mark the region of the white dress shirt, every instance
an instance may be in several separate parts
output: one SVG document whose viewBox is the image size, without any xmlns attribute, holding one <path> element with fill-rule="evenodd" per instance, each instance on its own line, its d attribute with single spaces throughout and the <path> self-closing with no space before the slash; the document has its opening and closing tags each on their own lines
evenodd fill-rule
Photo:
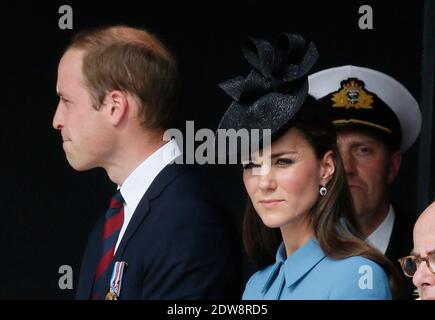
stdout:
<svg viewBox="0 0 435 320">
<path fill-rule="evenodd" d="M 159 173 L 169 164 L 173 162 L 177 157 L 181 155 L 181 152 L 175 140 L 171 140 L 157 150 L 145 160 L 128 176 L 123 185 L 119 187 L 122 196 L 125 202 L 124 207 L 124 221 L 116 244 L 115 253 L 123 236 L 132 217 L 134 212 L 143 196 Z"/>
<path fill-rule="evenodd" d="M 395 212 L 391 204 L 390 204 L 388 213 L 383 222 L 379 225 L 377 229 L 372 232 L 367 238 L 366 241 L 376 248 L 384 254 L 386 253 L 391 236 L 395 219 Z"/>
</svg>

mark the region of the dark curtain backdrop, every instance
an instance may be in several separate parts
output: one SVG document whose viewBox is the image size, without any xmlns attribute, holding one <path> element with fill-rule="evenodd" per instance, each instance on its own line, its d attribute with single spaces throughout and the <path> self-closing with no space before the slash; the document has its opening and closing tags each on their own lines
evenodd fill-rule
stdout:
<svg viewBox="0 0 435 320">
<path fill-rule="evenodd" d="M 68 299 L 74 296 L 75 290 L 60 290 L 58 286 L 58 267 L 69 264 L 74 270 L 74 289 L 77 282 L 81 256 L 89 233 L 98 215 L 102 214 L 115 187 L 101 169 L 80 173 L 73 171 L 65 160 L 59 133 L 52 129 L 52 120 L 57 102 L 55 91 L 57 64 L 64 48 L 72 34 L 82 29 L 109 24 L 123 24 L 144 27 L 160 36 L 178 56 L 182 79 L 182 90 L 178 120 L 179 127 L 183 129 L 185 120 L 195 120 L 195 128 L 216 128 L 218 122 L 229 104 L 229 100 L 218 87 L 218 83 L 236 75 L 246 75 L 248 67 L 241 54 L 240 44 L 248 36 L 271 38 L 282 32 L 300 33 L 317 45 L 321 57 L 315 70 L 346 64 L 355 64 L 379 70 L 399 79 L 419 101 L 423 1 L 241 1 L 236 2 L 204 1 L 200 3 L 163 1 L 125 1 L 119 2 L 88 1 L 42 2 L 6 2 L 2 5 L 0 22 L 1 56 L 0 142 L 1 150 L 1 195 L 0 252 L 2 256 L 0 267 L 0 299 Z M 209 177 L 210 184 L 223 203 L 232 210 L 235 224 L 240 225 L 245 198 L 239 166 L 208 166 L 200 169 Z M 401 172 L 393 191 L 393 199 L 410 212 L 416 214 L 416 169 L 418 145 L 414 145 L 405 156 Z M 65 31 L 58 29 L 58 9 L 63 4 L 70 4 L 74 11 L 74 29 Z M 374 30 L 360 30 L 358 8 L 364 4 L 371 4 L 374 15 Z"/>
</svg>

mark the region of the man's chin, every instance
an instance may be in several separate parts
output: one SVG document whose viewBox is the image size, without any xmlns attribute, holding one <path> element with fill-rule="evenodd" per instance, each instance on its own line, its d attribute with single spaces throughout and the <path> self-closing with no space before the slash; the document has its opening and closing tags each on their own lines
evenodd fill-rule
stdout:
<svg viewBox="0 0 435 320">
<path fill-rule="evenodd" d="M 420 290 L 420 296 L 421 300 L 435 300 L 435 290 L 430 290 L 432 291 L 427 291 L 421 292 Z"/>
<path fill-rule="evenodd" d="M 369 216 L 373 215 L 373 204 L 369 199 L 366 193 L 365 193 L 360 190 L 354 190 L 351 192 L 353 204 L 355 209 L 355 214 L 360 217 Z"/>
<path fill-rule="evenodd" d="M 96 167 L 90 164 L 81 163 L 77 161 L 73 161 L 69 159 L 67 159 L 70 166 L 75 170 L 81 172 L 90 170 L 94 168 Z"/>
<path fill-rule="evenodd" d="M 366 205 L 363 200 L 359 198 L 353 197 L 353 202 L 355 210 L 355 215 L 356 213 L 357 217 L 359 216 L 364 216 L 367 210 Z"/>
</svg>

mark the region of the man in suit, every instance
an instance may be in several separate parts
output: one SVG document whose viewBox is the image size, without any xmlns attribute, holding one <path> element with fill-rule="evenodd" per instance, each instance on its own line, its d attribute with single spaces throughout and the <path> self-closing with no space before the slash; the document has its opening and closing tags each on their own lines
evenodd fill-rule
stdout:
<svg viewBox="0 0 435 320">
<path fill-rule="evenodd" d="M 414 285 L 417 287 L 419 295 L 419 299 L 424 300 L 435 300 L 435 202 L 434 202 L 425 209 L 416 222 L 413 233 L 413 249 L 410 256 L 407 256 L 400 259 L 401 264 L 404 274 L 412 278 Z"/>
<path fill-rule="evenodd" d="M 164 133 L 172 124 L 175 111 L 175 96 L 178 70 L 175 58 L 155 36 L 143 30 L 122 26 L 115 26 L 84 31 L 75 36 L 60 61 L 58 69 L 57 92 L 60 99 L 53 121 L 54 128 L 61 131 L 63 146 L 68 162 L 75 170 L 82 171 L 102 166 L 113 183 L 119 187 L 105 215 L 97 223 L 89 238 L 83 258 L 77 292 L 77 299 L 198 299 L 237 298 L 240 294 L 237 259 L 238 252 L 225 218 L 206 193 L 207 189 L 194 172 L 183 165 L 173 164 L 182 155 L 175 141 L 163 141 Z"/>
<path fill-rule="evenodd" d="M 391 204 L 389 198 L 389 190 L 398 174 L 402 155 L 415 141 L 419 133 L 421 125 L 421 115 L 417 102 L 405 87 L 392 77 L 375 70 L 354 66 L 344 66 L 323 70 L 309 77 L 309 91 L 328 111 L 337 129 L 337 145 L 345 168 L 358 222 L 363 236 L 366 240 L 383 253 L 399 268 L 398 259 L 412 250 L 412 231 L 416 216 L 401 211 L 398 207 Z M 402 298 L 412 298 L 413 287 L 409 279 L 403 278 L 405 288 Z"/>
</svg>

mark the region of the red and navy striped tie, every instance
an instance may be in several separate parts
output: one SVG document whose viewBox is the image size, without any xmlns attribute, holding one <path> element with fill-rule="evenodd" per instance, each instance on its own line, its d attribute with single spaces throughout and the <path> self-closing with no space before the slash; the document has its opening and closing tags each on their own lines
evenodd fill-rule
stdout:
<svg viewBox="0 0 435 320">
<path fill-rule="evenodd" d="M 92 299 L 97 300 L 104 299 L 109 287 L 110 275 L 107 274 L 111 272 L 109 268 L 113 260 L 115 248 L 121 228 L 123 224 L 124 216 L 124 201 L 120 192 L 120 190 L 118 190 L 111 200 L 109 209 L 106 211 L 104 227 L 102 237 L 101 247 L 102 249 L 99 262 L 97 266 Z"/>
</svg>

